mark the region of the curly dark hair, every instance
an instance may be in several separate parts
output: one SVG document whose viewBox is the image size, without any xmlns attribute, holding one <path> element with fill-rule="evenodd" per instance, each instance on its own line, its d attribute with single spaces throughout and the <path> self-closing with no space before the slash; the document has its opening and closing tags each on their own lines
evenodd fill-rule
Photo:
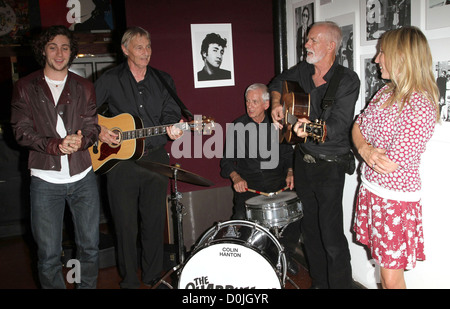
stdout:
<svg viewBox="0 0 450 309">
<path fill-rule="evenodd" d="M 45 66 L 46 58 L 44 54 L 46 44 L 53 39 L 56 35 L 63 35 L 67 37 L 70 42 L 70 46 L 71 54 L 68 65 L 70 66 L 78 53 L 78 43 L 72 31 L 70 31 L 67 27 L 60 25 L 56 25 L 48 28 L 34 41 L 33 46 L 33 51 L 36 59 L 39 64 L 43 67 Z"/>
<path fill-rule="evenodd" d="M 208 52 L 209 45 L 212 44 L 219 44 L 217 45 L 224 47 L 222 48 L 226 48 L 227 44 L 227 42 L 226 38 L 222 38 L 219 34 L 214 33 L 210 33 L 209 35 L 208 33 L 202 42 L 200 53 L 201 54 L 203 59 L 205 58 L 203 55 L 203 54 Z"/>
</svg>

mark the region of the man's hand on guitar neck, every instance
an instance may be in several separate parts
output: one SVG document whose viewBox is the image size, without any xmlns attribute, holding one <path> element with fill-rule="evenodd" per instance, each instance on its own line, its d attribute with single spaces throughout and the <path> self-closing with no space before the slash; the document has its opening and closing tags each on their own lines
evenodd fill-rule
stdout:
<svg viewBox="0 0 450 309">
<path fill-rule="evenodd" d="M 175 140 L 179 138 L 183 135 L 183 130 L 175 126 L 171 126 L 167 128 L 167 133 L 170 139 Z M 181 119 L 179 123 L 183 123 L 183 119 L 182 121 Z"/>
<path fill-rule="evenodd" d="M 271 114 L 273 122 L 279 130 L 283 128 L 281 121 L 284 117 L 283 110 L 283 108 L 280 102 L 281 98 L 281 94 L 280 93 L 276 91 L 272 91 L 271 94 L 271 110 L 272 110 Z"/>
<path fill-rule="evenodd" d="M 308 137 L 308 133 L 306 132 L 305 131 L 305 124 L 310 123 L 311 123 L 311 121 L 305 118 L 299 118 L 294 126 L 292 130 L 297 136 L 301 138 L 305 138 Z"/>
<path fill-rule="evenodd" d="M 104 143 L 106 143 L 110 145 L 112 144 L 116 144 L 119 142 L 118 139 L 119 135 L 115 133 L 104 126 L 102 125 L 100 125 L 101 129 L 101 131 L 99 135 L 99 140 Z"/>
</svg>

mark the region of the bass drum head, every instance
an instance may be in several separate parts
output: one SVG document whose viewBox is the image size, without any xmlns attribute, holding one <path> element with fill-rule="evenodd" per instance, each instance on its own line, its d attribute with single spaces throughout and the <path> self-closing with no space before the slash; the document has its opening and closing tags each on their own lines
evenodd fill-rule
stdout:
<svg viewBox="0 0 450 309">
<path fill-rule="evenodd" d="M 238 244 L 228 243 L 218 243 L 209 246 L 197 252 L 189 259 L 183 268 L 179 280 L 179 289 L 281 289 L 280 279 L 268 261 L 262 256 L 250 248 Z"/>
<path fill-rule="evenodd" d="M 233 220 L 218 224 L 205 233 L 190 257 L 182 268 L 178 283 L 179 289 L 234 289 L 238 288 L 245 289 L 281 289 L 285 279 L 287 266 L 284 251 L 277 239 L 266 229 L 253 222 L 241 220 Z"/>
</svg>

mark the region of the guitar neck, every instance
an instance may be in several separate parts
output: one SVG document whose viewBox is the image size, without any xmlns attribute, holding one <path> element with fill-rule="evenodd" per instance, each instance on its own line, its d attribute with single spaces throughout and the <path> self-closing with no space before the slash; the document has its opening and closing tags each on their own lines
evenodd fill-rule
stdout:
<svg viewBox="0 0 450 309">
<path fill-rule="evenodd" d="M 126 140 L 146 138 L 152 136 L 163 135 L 167 133 L 167 128 L 173 125 L 184 131 L 189 130 L 190 128 L 190 124 L 188 123 L 175 123 L 177 124 L 173 124 L 157 126 L 139 129 L 127 131 L 122 132 L 122 140 Z"/>
</svg>

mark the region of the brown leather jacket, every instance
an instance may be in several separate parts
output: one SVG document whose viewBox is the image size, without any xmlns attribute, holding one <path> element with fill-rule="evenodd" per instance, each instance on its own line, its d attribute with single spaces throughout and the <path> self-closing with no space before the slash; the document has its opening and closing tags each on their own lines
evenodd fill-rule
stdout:
<svg viewBox="0 0 450 309">
<path fill-rule="evenodd" d="M 58 146 L 63 140 L 56 131 L 57 113 L 61 116 L 68 134 L 75 134 L 78 130 L 82 131 L 83 138 L 80 150 L 68 156 L 71 175 L 75 175 L 83 171 L 92 165 L 88 149 L 97 140 L 100 129 L 98 122 L 96 107 L 96 98 L 93 84 L 88 80 L 69 71 L 64 88 L 57 105 L 55 106 L 52 94 L 45 80 L 43 70 L 39 70 L 17 81 L 14 89 L 11 107 L 12 111 L 11 118 L 11 123 L 16 139 L 20 145 L 29 148 L 28 168 L 60 171 L 61 167 L 60 160 L 61 153 Z"/>
</svg>

